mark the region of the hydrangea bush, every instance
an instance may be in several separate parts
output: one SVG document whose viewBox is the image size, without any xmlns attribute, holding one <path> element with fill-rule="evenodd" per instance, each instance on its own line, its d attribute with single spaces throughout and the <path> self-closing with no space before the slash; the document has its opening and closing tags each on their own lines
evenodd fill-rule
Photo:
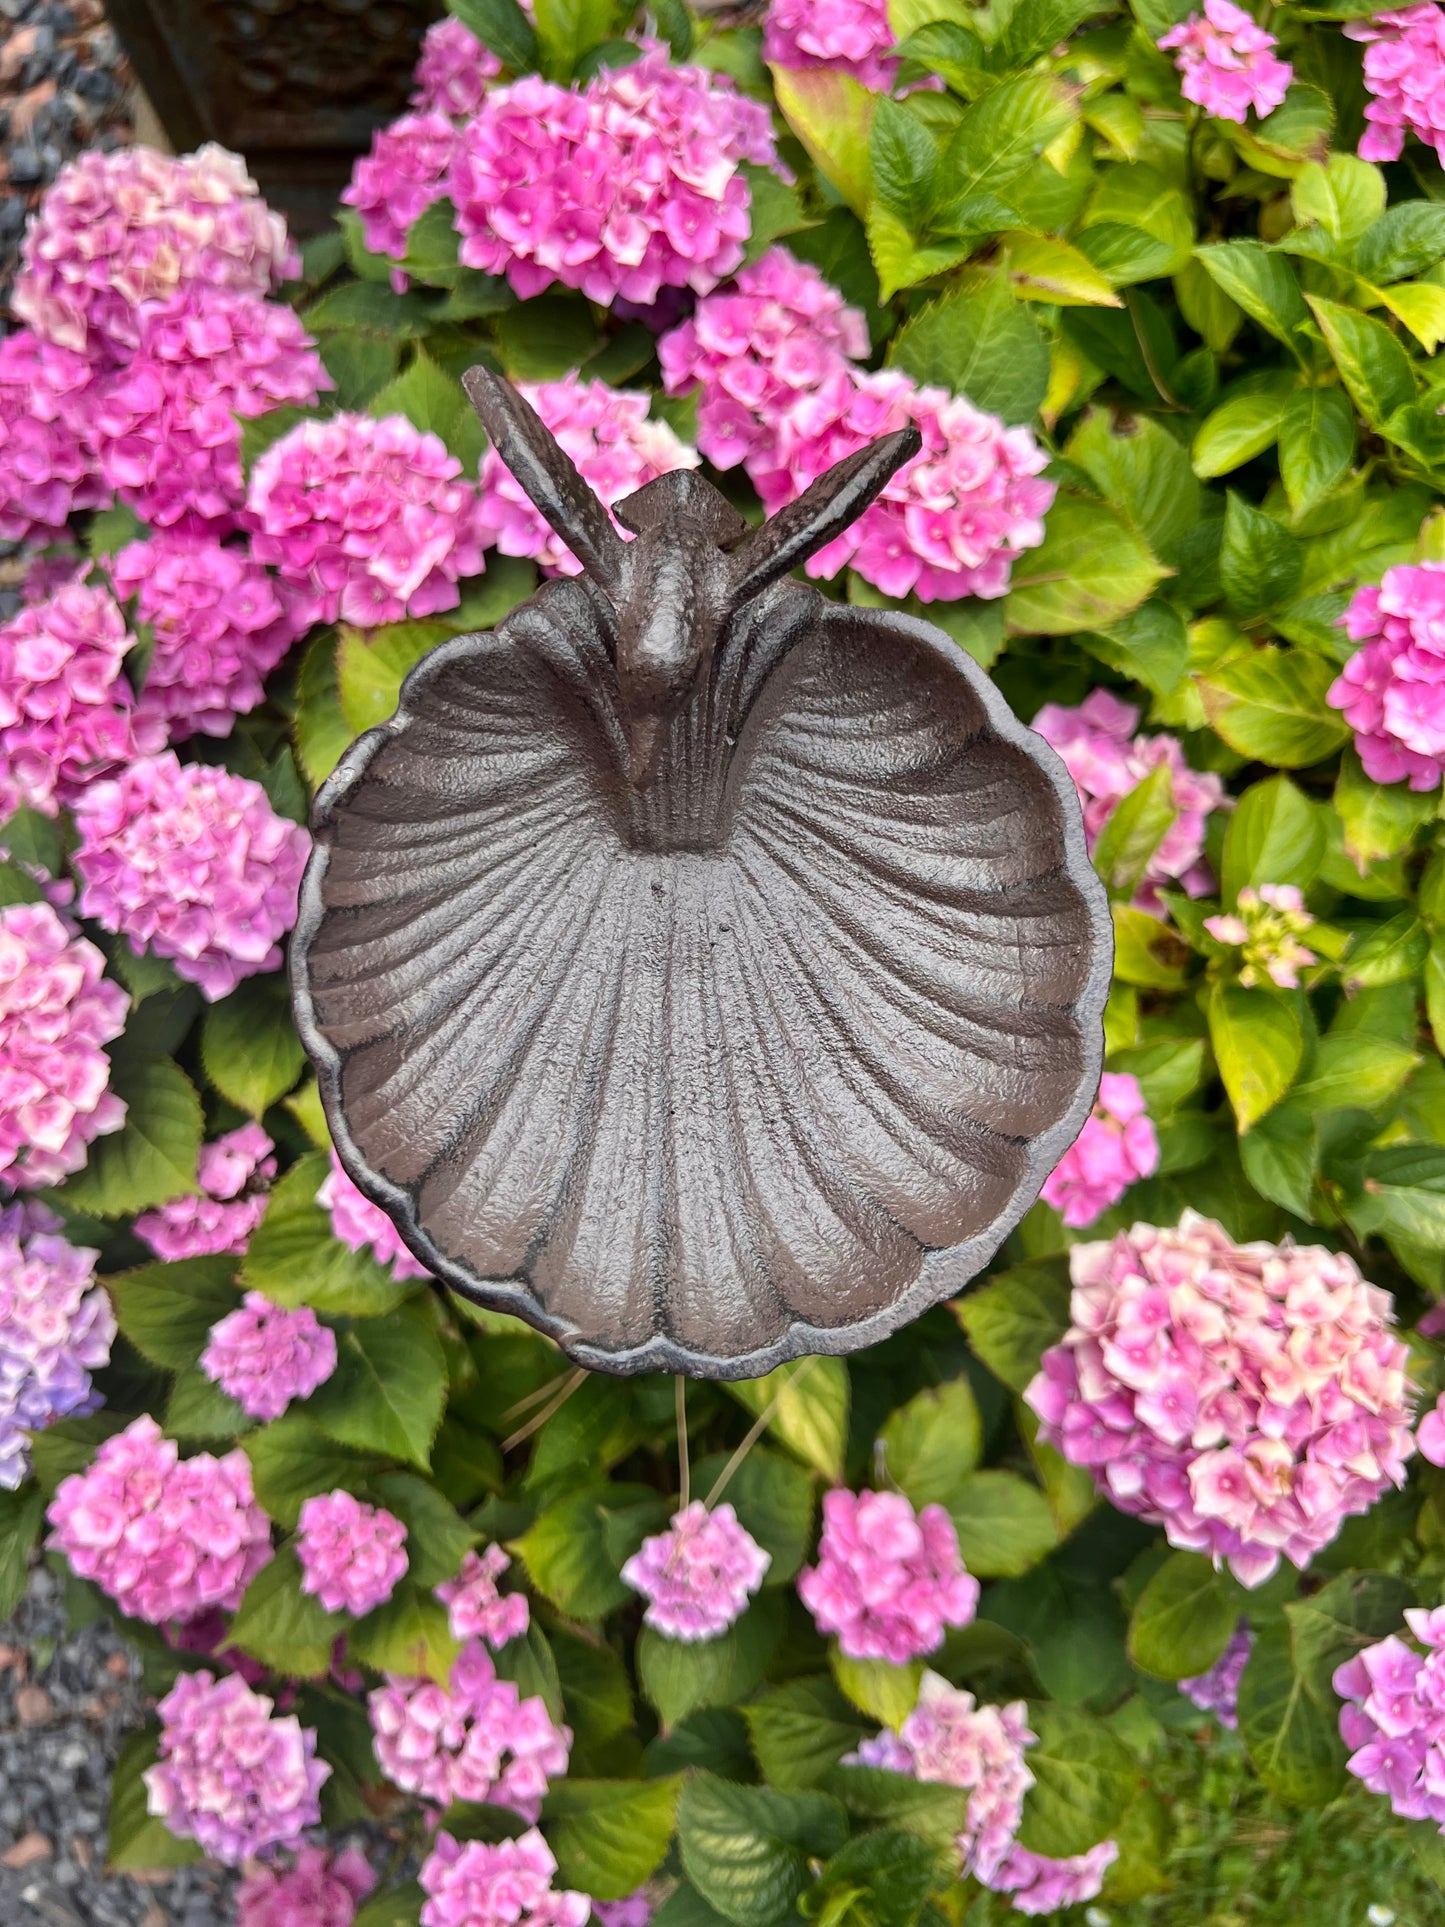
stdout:
<svg viewBox="0 0 1445 1927">
<path fill-rule="evenodd" d="M 410 108 L 358 162 L 335 223 L 297 249 L 234 155 L 88 154 L 55 184 L 33 218 L 0 362 L 0 539 L 27 544 L 0 638 L 0 1613 L 16 1601 L 32 1554 L 60 1567 L 77 1613 L 107 1612 L 141 1648 L 155 1711 L 117 1768 L 109 1851 L 117 1868 L 243 1861 L 241 1927 L 760 1927 L 977 1923 L 1157 1892 L 1175 1821 L 1154 1773 L 1164 1745 L 1223 1727 L 1274 1795 L 1397 1817 L 1427 1877 L 1445 1879 L 1445 380 L 1445 8 L 1288 0 L 1259 18 L 1226 0 L 774 0 L 749 16 L 458 0 L 421 46 Z M 482 362 L 520 382 L 608 505 L 660 472 L 699 466 L 753 522 L 871 437 L 913 421 L 924 450 L 810 567 L 828 597 L 925 614 L 987 670 L 1072 776 L 1115 923 L 1106 1071 L 1092 1117 L 984 1278 L 879 1348 L 729 1385 L 587 1375 L 526 1327 L 449 1295 L 338 1167 L 291 1020 L 283 968 L 315 789 L 429 648 L 495 621 L 573 558 L 538 519 L 464 404 L 458 376 Z M 345 1838 L 378 1819 L 399 1848 L 384 1870 Z"/>
</svg>

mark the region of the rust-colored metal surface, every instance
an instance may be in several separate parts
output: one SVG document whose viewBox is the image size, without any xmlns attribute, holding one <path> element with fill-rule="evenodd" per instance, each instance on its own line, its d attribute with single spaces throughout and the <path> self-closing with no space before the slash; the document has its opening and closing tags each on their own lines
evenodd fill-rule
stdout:
<svg viewBox="0 0 1445 1927">
<path fill-rule="evenodd" d="M 995 1251 L 1083 1123 L 1097 1086 L 1110 951 L 1108 906 L 1087 858 L 1078 799 L 1061 765 L 945 634 L 912 617 L 832 603 L 788 572 L 855 518 L 918 445 L 911 428 L 851 457 L 756 532 L 697 474 L 664 475 L 617 508 L 625 541 L 532 410 L 498 377 L 476 369 L 466 384 L 497 450 L 587 572 L 549 582 L 491 632 L 444 643 L 408 676 L 395 718 L 355 742 L 319 795 L 292 961 L 297 1014 L 342 1161 L 426 1265 L 473 1299 L 528 1319 L 589 1368 L 740 1378 L 809 1352 L 841 1353 L 878 1340 L 964 1285 Z"/>
</svg>

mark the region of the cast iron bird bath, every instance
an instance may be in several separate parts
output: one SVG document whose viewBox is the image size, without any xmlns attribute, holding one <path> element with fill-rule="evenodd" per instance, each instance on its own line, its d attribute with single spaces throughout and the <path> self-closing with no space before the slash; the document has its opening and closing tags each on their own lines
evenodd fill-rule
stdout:
<svg viewBox="0 0 1445 1927">
<path fill-rule="evenodd" d="M 908 428 L 842 462 L 756 531 L 697 473 L 665 474 L 616 507 L 627 541 L 528 404 L 501 378 L 477 368 L 464 383 L 499 454 L 586 572 L 549 581 L 489 633 L 456 637 L 409 674 L 394 718 L 354 742 L 318 796 L 292 960 L 296 1013 L 343 1165 L 434 1273 L 474 1300 L 529 1320 L 588 1368 L 744 1378 L 806 1353 L 843 1353 L 881 1339 L 966 1283 L 995 1251 L 1082 1125 L 1097 1087 L 1111 947 L 1107 903 L 1087 857 L 1078 799 L 1061 765 L 945 633 L 905 615 L 832 603 L 788 573 L 858 516 L 920 444 Z"/>
</svg>

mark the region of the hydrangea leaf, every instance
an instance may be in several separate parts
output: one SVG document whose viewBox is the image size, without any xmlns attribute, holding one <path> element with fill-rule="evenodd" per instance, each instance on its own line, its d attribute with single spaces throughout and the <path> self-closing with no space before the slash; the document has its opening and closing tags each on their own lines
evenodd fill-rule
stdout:
<svg viewBox="0 0 1445 1927">
<path fill-rule="evenodd" d="M 315 1679 L 328 1674 L 336 1639 L 348 1628 L 346 1615 L 328 1612 L 317 1599 L 302 1590 L 302 1572 L 295 1551 L 285 1546 L 253 1577 L 229 1630 L 228 1639 L 246 1653 L 282 1674 Z"/>
<path fill-rule="evenodd" d="M 1038 1487 L 1011 1471 L 987 1469 L 970 1473 L 948 1508 L 957 1533 L 960 1553 L 969 1572 L 981 1578 L 1015 1578 L 1031 1570 L 1056 1546 L 1059 1536 L 1048 1502 Z"/>
<path fill-rule="evenodd" d="M 725 1390 L 756 1417 L 768 1413 L 767 1429 L 800 1460 L 835 1482 L 841 1480 L 850 1406 L 848 1367 L 840 1358 L 812 1357 L 797 1364 L 780 1367 L 761 1378 L 729 1382 Z"/>
<path fill-rule="evenodd" d="M 702 1772 L 685 1783 L 678 1805 L 678 1835 L 683 1869 L 701 1896 L 736 1927 L 779 1927 L 809 1882 L 809 1857 L 832 1854 L 842 1846 L 847 1834 L 846 1817 L 837 1802 L 818 1792 L 785 1793 L 771 1788 L 737 1786 Z"/>
<path fill-rule="evenodd" d="M 326 1157 L 312 1152 L 298 1160 L 272 1189 L 265 1216 L 253 1236 L 241 1266 L 242 1283 L 289 1309 L 308 1304 L 321 1313 L 364 1318 L 386 1316 L 417 1289 L 415 1280 L 398 1280 L 366 1250 L 353 1251 L 334 1237 L 327 1212 L 315 1199 L 330 1167 Z"/>
<path fill-rule="evenodd" d="M 835 1643 L 830 1649 L 830 1663 L 834 1679 L 840 1690 L 852 1704 L 880 1725 L 897 1730 L 916 1706 L 924 1669 L 920 1660 L 897 1664 L 887 1660 L 854 1659 L 841 1652 Z"/>
<path fill-rule="evenodd" d="M 1139 1770 L 1129 1752 L 1108 1727 L 1082 1713 L 1049 1703 L 1032 1703 L 1027 1720 L 1038 1739 L 1025 1756 L 1035 1781 L 1025 1796 L 1019 1843 L 1034 1852 L 1061 1858 L 1083 1853 L 1109 1836 L 1138 1787 Z"/>
<path fill-rule="evenodd" d="M 1209 1559 L 1199 1554 L 1181 1551 L 1171 1553 L 1149 1580 L 1133 1609 L 1128 1632 L 1128 1655 L 1139 1668 L 1157 1678 L 1174 1681 L 1206 1673 L 1221 1656 L 1241 1614 L 1242 1593 L 1227 1573 L 1217 1572 Z"/>
<path fill-rule="evenodd" d="M 1107 627 L 1143 603 L 1169 571 L 1111 508 L 1081 495 L 1061 490 L 1046 518 L 1044 543 L 1016 560 L 1007 605 L 1009 629 L 1015 634 L 1064 635 Z"/>
<path fill-rule="evenodd" d="M 699 1708 L 737 1704 L 756 1691 L 777 1648 L 783 1632 L 783 1613 L 777 1595 L 764 1594 L 755 1599 L 726 1632 L 710 1640 L 687 1642 L 669 1638 L 645 1626 L 636 1645 L 640 1688 L 670 1729 Z"/>
<path fill-rule="evenodd" d="M 995 1375 L 1014 1392 L 1022 1392 L 1038 1371 L 1044 1350 L 1061 1340 L 1069 1322 L 1069 1287 L 1067 1276 L 1049 1266 L 1024 1264 L 993 1275 L 986 1283 L 951 1306 L 977 1355 Z"/>
<path fill-rule="evenodd" d="M 676 1775 L 647 1781 L 560 1779 L 551 1784 L 543 1804 L 543 1821 L 559 1870 L 558 1884 L 579 1889 L 604 1902 L 623 1899 L 645 1883 L 659 1868 L 671 1842 L 682 1778 Z"/>
<path fill-rule="evenodd" d="M 889 1480 L 897 1485 L 917 1510 L 928 1504 L 949 1505 L 960 1493 L 964 1482 L 983 1457 L 983 1427 L 978 1405 L 966 1375 L 926 1388 L 889 1416 L 877 1441 Z"/>
<path fill-rule="evenodd" d="M 427 1320 L 404 1309 L 347 1323 L 337 1334 L 338 1363 L 334 1374 L 311 1395 L 306 1411 L 324 1433 L 339 1443 L 382 1453 L 427 1469 L 446 1394 L 446 1365 L 435 1330 Z"/>
<path fill-rule="evenodd" d="M 1306 1039 L 1294 1004 L 1270 991 L 1220 983 L 1213 988 L 1208 1007 L 1211 1042 L 1240 1133 L 1245 1133 L 1279 1101 L 1292 1085 L 1303 1060 Z"/>
<path fill-rule="evenodd" d="M 85 1168 L 67 1181 L 68 1200 L 76 1209 L 106 1218 L 139 1212 L 194 1191 L 202 1130 L 201 1106 L 196 1090 L 180 1066 L 165 1056 L 142 1061 L 128 1052 L 113 1066 L 112 1088 L 127 1104 L 126 1120 L 121 1130 L 92 1142 Z"/>
<path fill-rule="evenodd" d="M 430 1590 L 419 1586 L 409 1575 L 399 1581 L 390 1599 L 348 1628 L 349 1649 L 355 1658 L 381 1672 L 398 1674 L 405 1677 L 426 1678 L 445 1684 L 460 1647 L 450 1632 L 446 1611 Z"/>
<path fill-rule="evenodd" d="M 816 1786 L 871 1730 L 829 1678 L 811 1677 L 782 1684 L 747 1703 L 741 1709 L 754 1750 L 767 1782 L 786 1791 Z"/>
<path fill-rule="evenodd" d="M 149 1725 L 125 1738 L 113 1771 L 107 1835 L 108 1848 L 107 1871 L 114 1873 L 162 1871 L 190 1865 L 205 1858 L 195 1840 L 183 1839 L 170 1832 L 161 1819 L 150 1815 L 144 1773 L 158 1758 L 159 1730 Z"/>
<path fill-rule="evenodd" d="M 207 1078 L 222 1096 L 256 1118 L 294 1086 L 304 1066 L 306 1057 L 294 1029 L 286 980 L 279 975 L 247 979 L 219 1003 L 208 1008 L 201 1032 L 201 1059 Z"/>
<path fill-rule="evenodd" d="M 1417 1604 L 1413 1587 L 1398 1575 L 1376 1572 L 1340 1574 L 1308 1597 L 1285 1602 L 1283 1609 L 1288 1627 L 1295 1669 L 1315 1703 L 1326 1713 L 1334 1713 L 1340 1703 L 1332 1682 L 1336 1669 L 1371 1644 L 1404 1631 L 1404 1612 Z"/>
<path fill-rule="evenodd" d="M 167 1370 L 181 1371 L 195 1365 L 216 1322 L 238 1307 L 241 1298 L 234 1284 L 235 1259 L 224 1254 L 149 1264 L 107 1279 L 120 1330 L 144 1357 Z"/>
<path fill-rule="evenodd" d="M 1346 1750 L 1338 1732 L 1338 1703 L 1322 1708 L 1309 1692 L 1305 1675 L 1296 1668 L 1286 1625 L 1274 1621 L 1259 1628 L 1239 1686 L 1238 1705 L 1239 1733 L 1256 1771 L 1267 1786 L 1282 1799 L 1297 1805 L 1322 1805 L 1336 1796 L 1344 1783 Z"/>
<path fill-rule="evenodd" d="M 0 1492 L 0 1616 L 8 1618 L 24 1596 L 28 1582 L 30 1555 L 44 1524 L 45 1496 L 37 1484 L 27 1483 L 16 1490 Z"/>
<path fill-rule="evenodd" d="M 771 1562 L 762 1583 L 765 1589 L 792 1583 L 807 1553 L 813 1525 L 814 1504 L 813 1481 L 808 1472 L 789 1459 L 755 1446 L 730 1476 L 721 1500 L 732 1505 L 742 1526 L 770 1556 Z M 693 1466 L 693 1491 L 707 1495 L 728 1464 L 728 1456 L 720 1453 L 707 1456 Z"/>
</svg>

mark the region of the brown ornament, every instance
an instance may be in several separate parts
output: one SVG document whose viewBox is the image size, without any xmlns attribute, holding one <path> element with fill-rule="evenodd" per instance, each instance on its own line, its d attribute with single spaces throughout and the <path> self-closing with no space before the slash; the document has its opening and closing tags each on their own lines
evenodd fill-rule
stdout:
<svg viewBox="0 0 1445 1927">
<path fill-rule="evenodd" d="M 806 1353 L 844 1353 L 879 1340 L 966 1285 L 1015 1225 L 1086 1118 L 1097 1087 L 1111 952 L 1108 906 L 1087 856 L 1079 803 L 1062 765 L 946 634 L 909 616 L 833 603 L 789 573 L 858 516 L 920 444 L 910 427 L 842 462 L 756 531 L 693 471 L 665 474 L 616 507 L 627 542 L 529 405 L 501 378 L 477 368 L 464 383 L 500 455 L 587 573 L 550 581 L 487 634 L 455 637 L 411 671 L 393 719 L 353 743 L 318 796 L 292 960 L 296 1012 L 342 1163 L 434 1273 L 475 1301 L 526 1318 L 587 1368 L 744 1378 Z"/>
</svg>

